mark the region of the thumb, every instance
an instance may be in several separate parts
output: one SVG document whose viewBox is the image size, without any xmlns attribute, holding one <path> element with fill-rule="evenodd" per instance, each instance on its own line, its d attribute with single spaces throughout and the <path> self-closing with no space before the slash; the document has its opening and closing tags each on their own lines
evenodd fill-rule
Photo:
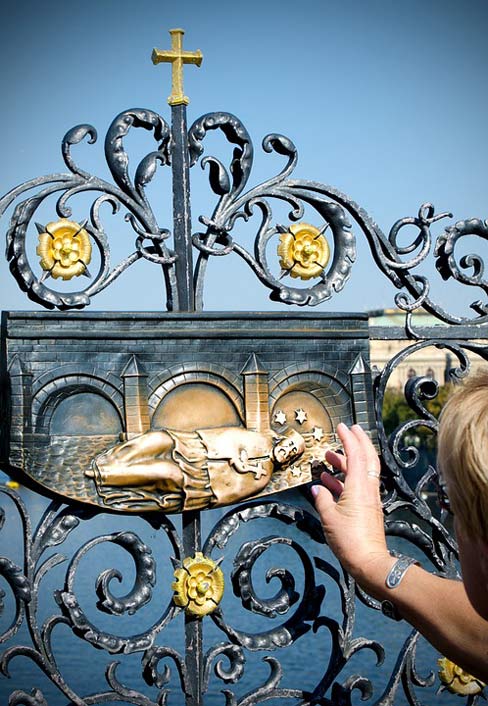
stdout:
<svg viewBox="0 0 488 706">
<path fill-rule="evenodd" d="M 321 517 L 326 517 L 335 507 L 335 501 L 330 491 L 322 485 L 312 485 L 311 491 L 315 504 L 315 508 Z"/>
</svg>

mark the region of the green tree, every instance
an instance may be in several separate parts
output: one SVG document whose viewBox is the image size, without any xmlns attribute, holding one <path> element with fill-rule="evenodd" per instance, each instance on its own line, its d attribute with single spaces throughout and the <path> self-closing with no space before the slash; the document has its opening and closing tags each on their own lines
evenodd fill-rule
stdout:
<svg viewBox="0 0 488 706">
<path fill-rule="evenodd" d="M 408 405 L 404 391 L 396 388 L 386 389 L 383 403 L 382 416 L 386 434 L 389 436 L 395 429 L 408 420 L 421 419 L 420 415 Z M 451 383 L 439 387 L 437 396 L 431 400 L 423 400 L 424 407 L 437 419 L 452 389 Z M 415 429 L 415 435 L 411 434 L 409 436 L 408 443 L 413 443 L 417 446 L 424 446 L 429 449 L 434 449 L 436 446 L 436 435 L 431 432 L 428 428 L 419 424 Z M 414 441 L 413 436 L 418 437 Z"/>
<path fill-rule="evenodd" d="M 437 445 L 437 434 L 424 425 L 420 422 L 402 435 L 399 446 L 400 454 L 406 462 L 409 457 L 401 452 L 402 446 L 406 449 L 413 446 L 417 448 L 419 453 L 419 459 L 415 466 L 410 468 L 406 475 L 406 479 L 413 488 L 426 471 L 429 465 L 435 465 L 435 460 Z M 388 438 L 398 427 L 409 420 L 422 420 L 423 417 L 409 406 L 405 397 L 404 391 L 396 388 L 386 390 L 383 404 L 382 415 L 385 431 Z M 448 384 L 439 387 L 438 393 L 434 399 L 422 401 L 423 406 L 437 419 L 447 398 L 451 392 L 452 386 Z"/>
</svg>

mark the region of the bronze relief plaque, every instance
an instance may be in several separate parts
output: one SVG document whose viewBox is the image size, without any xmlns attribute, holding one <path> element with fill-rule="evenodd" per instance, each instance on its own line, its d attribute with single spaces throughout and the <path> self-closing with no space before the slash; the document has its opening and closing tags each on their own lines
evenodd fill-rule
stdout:
<svg viewBox="0 0 488 706">
<path fill-rule="evenodd" d="M 310 482 L 328 447 L 337 447 L 335 428 L 339 422 L 357 422 L 373 434 L 367 316 L 358 314 L 207 313 L 189 314 L 36 314 L 10 312 L 3 315 L 5 349 L 2 356 L 4 406 L 9 412 L 2 421 L 3 457 L 17 479 L 37 484 L 61 496 L 113 510 L 128 512 L 176 512 L 217 507 L 280 491 Z"/>
</svg>

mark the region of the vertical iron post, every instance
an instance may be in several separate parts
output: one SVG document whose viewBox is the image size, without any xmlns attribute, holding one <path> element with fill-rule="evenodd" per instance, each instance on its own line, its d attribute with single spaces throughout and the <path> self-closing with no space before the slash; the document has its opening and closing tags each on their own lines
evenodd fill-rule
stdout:
<svg viewBox="0 0 488 706">
<path fill-rule="evenodd" d="M 185 104 L 171 106 L 172 118 L 172 134 L 173 138 L 172 161 L 173 193 L 173 228 L 174 248 L 177 258 L 175 264 L 178 300 L 175 304 L 175 310 L 189 312 L 194 311 L 193 263 L 192 254 L 189 172 L 189 155 Z"/>
<path fill-rule="evenodd" d="M 185 660 L 187 680 L 186 706 L 202 706 L 203 661 L 202 646 L 202 626 L 201 617 L 185 614 Z M 201 549 L 201 520 L 199 511 L 189 511 L 182 513 L 183 545 L 185 557 L 192 556 Z"/>
<path fill-rule="evenodd" d="M 201 65 L 203 58 L 201 51 L 183 51 L 183 41 L 184 29 L 170 29 L 171 41 L 171 50 L 154 49 L 152 55 L 153 64 L 172 63 L 172 89 L 168 100 L 172 113 L 172 135 L 173 141 L 172 154 L 173 200 L 173 230 L 174 248 L 176 256 L 175 268 L 178 301 L 174 303 L 174 310 L 191 312 L 195 309 L 193 278 L 189 173 L 189 156 L 186 117 L 186 106 L 190 99 L 184 95 L 183 84 L 183 69 L 185 64 Z"/>
<path fill-rule="evenodd" d="M 174 248 L 177 257 L 175 265 L 178 301 L 174 303 L 177 311 L 194 311 L 193 264 L 192 253 L 189 172 L 189 160 L 186 117 L 186 105 L 172 106 L 172 127 L 173 143 L 172 162 L 173 184 L 173 226 Z M 185 658 L 187 681 L 186 706 L 202 706 L 202 628 L 201 617 L 185 614 Z M 189 557 L 201 550 L 200 511 L 191 511 L 182 513 L 182 525 L 184 556 Z"/>
<path fill-rule="evenodd" d="M 200 66 L 203 58 L 200 50 L 193 52 L 183 51 L 183 41 L 184 29 L 174 29 L 169 31 L 171 36 L 171 50 L 154 49 L 152 55 L 153 63 L 172 63 L 172 87 L 168 102 L 171 107 L 172 119 L 172 148 L 171 152 L 173 189 L 173 240 L 176 257 L 175 268 L 177 299 L 172 306 L 175 311 L 190 312 L 195 310 L 191 229 L 190 187 L 189 182 L 189 155 L 186 110 L 189 99 L 184 95 L 183 84 L 183 68 L 185 63 Z M 185 615 L 186 677 L 187 683 L 186 706 L 202 706 L 202 629 L 201 620 L 195 616 Z M 192 557 L 201 548 L 200 511 L 182 513 L 182 526 L 184 557 Z"/>
<path fill-rule="evenodd" d="M 192 64 L 200 66 L 203 59 L 200 49 L 194 52 L 183 50 L 183 41 L 184 29 L 174 29 L 169 31 L 171 36 L 171 50 L 154 49 L 152 55 L 153 63 L 172 63 L 172 87 L 168 102 L 171 107 L 172 119 L 172 148 L 171 152 L 173 188 L 173 240 L 176 257 L 175 270 L 177 297 L 173 307 L 175 311 L 190 312 L 195 310 L 191 229 L 190 187 L 189 182 L 189 154 L 186 112 L 186 106 L 190 100 L 184 95 L 183 84 L 183 64 Z M 202 702 L 203 663 L 202 652 L 202 627 L 200 618 L 185 614 L 186 677 L 187 681 L 186 706 L 201 706 Z M 182 526 L 184 557 L 191 557 L 201 549 L 200 512 L 192 511 L 182 513 Z"/>
</svg>

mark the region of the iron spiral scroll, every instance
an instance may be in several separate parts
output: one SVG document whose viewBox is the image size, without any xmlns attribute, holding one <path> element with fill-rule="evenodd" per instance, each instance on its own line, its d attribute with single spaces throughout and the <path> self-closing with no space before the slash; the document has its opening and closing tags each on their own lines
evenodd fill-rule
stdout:
<svg viewBox="0 0 488 706">
<path fill-rule="evenodd" d="M 488 319 L 486 304 L 478 299 L 472 302 L 473 316 L 459 316 L 449 312 L 432 297 L 429 279 L 413 271 L 433 255 L 440 277 L 488 291 L 482 256 L 475 254 L 457 256 L 456 245 L 468 236 L 488 239 L 488 222 L 477 218 L 464 219 L 448 227 L 434 239 L 430 228 L 435 222 L 453 216 L 448 212 L 436 214 L 432 203 L 421 204 L 417 216 L 398 219 L 386 235 L 367 213 L 348 196 L 330 185 L 290 178 L 298 160 L 296 147 L 289 138 L 278 134 L 267 135 L 262 142 L 263 151 L 286 157 L 286 164 L 278 174 L 246 191 L 253 164 L 254 149 L 249 134 L 241 122 L 229 112 L 208 113 L 196 120 L 186 133 L 190 167 L 200 162 L 202 169 L 208 169 L 209 184 L 217 199 L 213 213 L 198 217 L 205 230 L 193 232 L 192 241 L 197 257 L 193 273 L 196 310 L 202 309 L 206 268 L 209 258 L 236 255 L 247 264 L 270 293 L 270 299 L 288 304 L 313 306 L 330 299 L 346 285 L 356 258 L 356 240 L 350 219 L 365 237 L 378 269 L 400 290 L 395 300 L 397 306 L 408 312 L 422 307 L 443 321 L 453 324 L 485 323 Z M 67 132 L 62 143 L 62 153 L 68 172 L 33 179 L 15 188 L 0 200 L 0 215 L 15 204 L 7 237 L 7 255 L 13 275 L 30 299 L 48 308 L 69 309 L 86 307 L 95 295 L 107 287 L 129 267 L 142 258 L 162 268 L 168 310 L 178 309 L 178 285 L 175 274 L 175 262 L 181 256 L 171 246 L 170 213 L 163 227 L 159 224 L 145 191 L 156 175 L 158 166 L 169 167 L 174 146 L 170 128 L 160 115 L 148 109 L 132 109 L 123 112 L 114 119 L 105 137 L 105 156 L 114 184 L 81 169 L 73 157 L 72 148 L 86 139 L 92 145 L 98 137 L 95 128 L 89 125 L 78 125 Z M 98 193 L 82 222 L 99 255 L 98 270 L 92 275 L 87 266 L 85 273 L 91 281 L 76 292 L 64 292 L 49 284 L 50 271 L 43 270 L 38 274 L 29 254 L 28 241 L 39 207 L 57 194 L 55 209 L 59 218 L 70 219 L 72 212 L 71 201 L 85 193 Z M 301 221 L 307 207 L 312 208 L 332 249 L 331 263 L 314 276 L 315 282 L 309 286 L 291 286 L 281 281 L 288 271 L 276 271 L 270 245 L 289 225 L 274 221 L 273 204 L 288 204 L 290 223 Z M 111 263 L 111 243 L 102 216 L 102 208 L 106 203 L 114 213 L 127 208 L 125 217 L 135 234 L 133 251 L 116 264 Z M 141 159 L 132 178 L 124 142 L 130 130 L 141 128 L 151 131 L 157 147 Z M 227 167 L 217 157 L 203 154 L 207 132 L 219 130 L 233 148 L 232 157 Z M 232 234 L 238 220 L 257 224 L 252 251 L 236 241 Z M 400 244 L 406 233 L 405 226 L 417 231 L 409 244 Z"/>
<path fill-rule="evenodd" d="M 200 656 L 200 672 L 189 669 L 183 650 L 165 643 L 165 635 L 184 613 L 168 596 L 161 598 L 161 587 L 184 559 L 184 533 L 168 517 L 140 518 L 141 530 L 99 530 L 100 513 L 72 504 L 49 503 L 39 521 L 32 518 L 19 494 L 2 488 L 3 502 L 16 513 L 23 540 L 23 558 L 0 557 L 0 616 L 2 623 L 0 670 L 4 678 L 14 674 L 20 659 L 29 659 L 57 696 L 48 697 L 46 688 L 16 689 L 9 697 L 8 706 L 45 706 L 59 702 L 81 706 L 116 703 L 158 706 L 186 703 L 243 706 L 268 702 L 347 706 L 358 701 L 384 706 L 403 700 L 414 706 L 431 704 L 434 673 L 426 673 L 418 656 L 421 640 L 415 630 L 404 637 L 393 664 L 386 667 L 389 649 L 364 628 L 363 614 L 380 615 L 380 605 L 361 591 L 337 564 L 325 545 L 321 527 L 307 497 L 292 496 L 293 504 L 274 499 L 240 504 L 213 519 L 202 548 L 204 554 L 225 564 L 228 600 L 253 619 L 251 628 L 238 623 L 225 602 L 203 621 L 218 638 Z M 384 397 L 391 375 L 404 359 L 429 345 L 449 350 L 459 363 L 450 373 L 454 383 L 469 372 L 469 353 L 488 359 L 482 326 L 478 327 L 479 342 L 467 341 L 466 325 L 487 323 L 487 304 L 473 300 L 471 317 L 450 313 L 431 296 L 430 280 L 414 271 L 432 255 L 440 278 L 488 291 L 480 255 L 456 256 L 456 243 L 470 235 L 487 240 L 488 222 L 473 218 L 456 222 L 434 238 L 430 227 L 449 213 L 436 214 L 432 204 L 422 204 L 416 216 L 399 219 L 386 235 L 364 210 L 334 187 L 291 177 L 298 158 L 294 143 L 278 133 L 264 137 L 262 148 L 287 160 L 280 173 L 248 189 L 253 162 L 253 146 L 247 130 L 234 115 L 219 112 L 201 116 L 187 131 L 189 163 L 207 170 L 216 205 L 211 213 L 199 217 L 202 228 L 193 233 L 195 309 L 202 309 L 208 259 L 238 256 L 270 291 L 271 300 L 308 307 L 328 300 L 347 285 L 357 255 L 353 225 L 364 236 L 379 271 L 399 289 L 395 302 L 405 313 L 405 337 L 410 346 L 394 357 L 374 381 L 376 424 L 383 465 L 385 523 L 389 540 L 410 544 L 441 576 L 457 577 L 457 548 L 447 516 L 432 501 L 432 490 L 440 486 L 433 464 L 416 482 L 411 482 L 419 462 L 417 449 L 409 440 L 417 426 L 436 434 L 437 421 L 426 405 L 440 390 L 431 378 L 411 378 L 405 391 L 413 417 L 388 435 L 383 424 Z M 160 225 L 145 192 L 161 167 L 171 167 L 175 140 L 164 118 L 147 109 L 131 109 L 117 116 L 106 134 L 105 157 L 114 183 L 89 174 L 75 162 L 71 150 L 83 141 L 96 142 L 96 130 L 87 124 L 75 127 L 63 138 L 62 153 L 68 172 L 34 179 L 16 188 L 0 200 L 0 215 L 13 207 L 7 239 L 7 256 L 13 276 L 30 299 L 48 308 L 81 309 L 141 258 L 162 268 L 168 310 L 178 310 L 180 293 L 174 265 L 180 255 L 171 244 L 171 215 Z M 86 287 L 64 292 L 50 282 L 48 269 L 37 273 L 27 244 L 40 208 L 54 197 L 57 217 L 69 220 L 72 216 L 71 202 L 84 194 L 97 194 L 81 223 L 98 253 L 99 264 L 92 274 L 86 265 Z M 285 285 L 270 253 L 272 243 L 289 230 L 272 212 L 275 203 L 289 207 L 288 221 L 299 223 L 308 208 L 314 213 L 333 253 L 310 287 Z M 58 632 L 66 631 L 94 656 L 105 656 L 104 686 L 80 685 L 55 649 Z M 86 607 L 77 587 L 85 565 L 100 547 L 109 545 L 125 556 L 124 570 L 114 567 L 101 569 L 89 589 L 95 606 Z M 281 656 L 285 650 L 302 645 L 312 634 L 322 648 L 312 656 L 322 666 L 308 684 L 300 684 L 301 673 L 286 674 Z M 104 212 L 106 205 L 115 213 L 123 209 L 134 240 L 128 254 L 114 265 Z M 131 175 L 124 140 L 131 129 L 150 131 L 156 144 Z M 427 336 L 413 326 L 413 315 L 420 306 L 451 327 L 452 339 Z M 233 149 L 229 165 L 203 151 L 208 131 L 221 132 Z M 262 573 L 261 558 L 278 549 L 294 560 Z M 237 222 L 253 229 L 252 248 L 245 247 L 233 236 Z M 49 616 L 40 604 L 45 584 L 55 604 Z M 368 655 L 372 668 L 358 675 L 356 655 Z M 138 660 L 137 680 L 128 679 L 123 663 Z M 0 538 L 12 518 L 1 508 Z M 400 244 L 402 234 L 412 226 L 416 233 L 409 244 Z M 164 558 L 156 558 L 163 540 L 170 550 Z M 374 676 L 383 670 L 383 684 L 375 689 Z M 480 696 L 467 696 L 466 704 L 477 704 Z M 191 703 L 195 679 L 198 683 L 198 697 Z M 264 589 L 279 586 L 271 596 Z M 259 536 L 248 536 L 254 526 Z M 127 560 L 132 569 L 125 577 Z"/>
<path fill-rule="evenodd" d="M 411 706 L 431 703 L 432 690 L 422 697 L 422 689 L 432 686 L 435 676 L 419 665 L 417 657 L 419 635 L 414 631 L 407 635 L 385 686 L 377 693 L 371 675 L 350 674 L 349 664 L 358 653 L 366 653 L 379 670 L 389 650 L 373 637 L 358 634 L 358 609 L 380 611 L 380 605 L 361 591 L 328 554 L 320 524 L 306 498 L 293 506 L 277 500 L 244 503 L 224 512 L 209 530 L 202 550 L 206 556 L 227 561 L 227 582 L 242 610 L 259 617 L 259 628 L 248 629 L 236 626 L 237 612 L 220 605 L 209 618 L 221 637 L 202 656 L 202 675 L 190 674 L 181 651 L 163 642 L 169 628 L 182 612 L 171 601 L 161 604 L 161 583 L 182 560 L 184 544 L 174 523 L 164 516 L 144 521 L 154 541 L 163 534 L 169 543 L 172 560 L 156 561 L 151 547 L 134 531 L 105 532 L 87 540 L 98 513 L 76 506 L 50 502 L 36 526 L 19 494 L 6 488 L 2 493 L 15 507 L 23 529 L 24 557 L 23 566 L 6 557 L 1 560 L 0 571 L 10 594 L 11 618 L 0 639 L 7 644 L 0 658 L 0 669 L 4 676 L 14 675 L 16 664 L 21 657 L 31 660 L 36 669 L 51 681 L 67 703 L 83 706 L 115 702 L 148 706 L 179 704 L 182 694 L 189 694 L 192 680 L 201 679 L 201 695 L 226 706 L 244 706 L 271 701 L 294 704 L 352 704 L 357 691 L 363 701 L 380 706 L 396 703 L 401 693 Z M 435 433 L 436 423 L 423 404 L 438 392 L 432 380 L 419 378 L 410 382 L 406 397 L 419 418 L 400 427 L 388 439 L 380 422 L 378 429 L 384 464 L 384 505 L 387 535 L 414 545 L 436 572 L 449 577 L 457 576 L 457 548 L 444 514 L 426 501 L 421 492 L 430 483 L 438 483 L 432 466 L 414 487 L 409 484 L 407 471 L 417 463 L 416 451 L 399 441 L 416 424 L 428 425 Z M 75 688 L 64 674 L 56 648 L 56 635 L 64 627 L 77 639 L 105 654 L 105 689 Z M 84 562 L 97 547 L 107 544 L 117 545 L 133 565 L 132 578 L 122 597 L 114 588 L 128 569 L 105 568 L 91 585 L 91 596 L 96 602 L 97 621 L 86 613 L 75 587 Z M 298 646 L 310 635 L 322 645 L 313 655 L 322 665 L 319 678 L 303 687 L 298 672 L 288 675 L 281 665 L 281 654 L 289 647 Z M 263 580 L 259 559 L 277 545 L 294 554 L 295 560 L 267 570 Z M 45 706 L 51 703 L 39 688 L 29 691 L 17 690 L 11 693 L 8 705 Z M 376 381 L 377 408 L 380 413 L 387 380 L 400 359 L 432 341 L 417 342 L 393 361 Z M 54 596 L 58 610 L 48 617 L 40 608 L 40 598 L 51 573 L 56 573 Z M 98 622 L 108 615 L 118 620 L 127 615 L 138 631 L 129 635 L 101 627 Z M 127 683 L 122 676 L 124 660 L 136 657 L 139 662 L 139 683 Z M 461 343 L 448 344 L 460 364 L 453 374 L 462 377 L 470 367 Z M 268 675 L 258 682 L 254 677 L 253 654 L 268 667 Z M 28 629 L 30 644 L 7 646 L 25 625 Z M 155 617 L 141 630 L 143 608 L 152 605 Z M 249 539 L 247 528 L 265 523 L 255 538 Z M 275 590 L 269 598 L 261 595 L 264 585 L 271 584 Z M 68 544 L 80 530 L 81 546 Z M 329 599 L 336 591 L 341 610 Z M 465 703 L 477 704 L 479 696 L 472 696 Z M 2 510 L 2 526 L 8 517 Z"/>
</svg>

